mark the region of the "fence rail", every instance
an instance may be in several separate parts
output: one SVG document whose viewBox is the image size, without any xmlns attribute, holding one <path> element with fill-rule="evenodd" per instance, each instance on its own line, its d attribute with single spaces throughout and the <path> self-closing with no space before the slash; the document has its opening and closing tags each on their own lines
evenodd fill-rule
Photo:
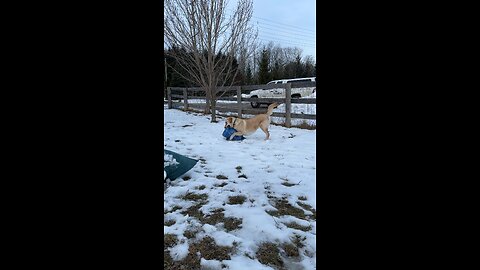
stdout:
<svg viewBox="0 0 480 270">
<path fill-rule="evenodd" d="M 316 120 L 316 114 L 304 114 L 292 113 L 291 108 L 291 104 L 316 104 L 316 98 L 296 98 L 291 96 L 292 84 L 287 84 L 252 85 L 239 86 L 221 87 L 216 88 L 217 101 L 235 101 L 237 102 L 232 104 L 232 108 L 223 108 L 217 107 L 216 110 L 220 112 L 225 112 L 236 113 L 237 117 L 241 118 L 243 114 L 257 114 L 261 111 L 252 109 L 246 109 L 242 107 L 243 102 L 248 102 L 271 103 L 276 102 L 280 104 L 285 104 L 285 113 L 279 113 L 275 112 L 271 115 L 274 117 L 281 117 L 285 118 L 285 127 L 291 127 L 291 118 L 302 119 Z M 181 87 L 167 87 L 167 100 L 168 108 L 170 109 L 174 108 L 174 104 L 182 104 L 185 111 L 189 109 L 193 103 L 187 101 L 194 99 L 206 99 L 205 93 L 205 89 L 200 87 L 183 88 Z M 242 97 L 242 93 L 249 93 L 253 90 L 262 89 L 266 89 L 285 88 L 285 98 L 250 98 Z M 305 82 L 303 83 L 296 83 L 294 88 L 316 87 L 316 82 Z M 183 100 L 183 102 L 174 102 L 173 99 L 179 100 Z M 203 94 L 201 95 L 194 95 L 196 94 Z"/>
</svg>

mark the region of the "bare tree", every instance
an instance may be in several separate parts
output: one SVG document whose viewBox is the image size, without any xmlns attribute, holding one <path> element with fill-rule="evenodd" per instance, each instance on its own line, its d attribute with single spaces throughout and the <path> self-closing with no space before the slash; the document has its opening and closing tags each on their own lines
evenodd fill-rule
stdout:
<svg viewBox="0 0 480 270">
<path fill-rule="evenodd" d="M 227 1 L 221 0 L 165 0 L 164 10 L 165 18 L 164 23 L 165 43 L 172 48 L 182 49 L 183 53 L 174 53 L 178 50 L 172 50 L 172 56 L 183 69 L 187 71 L 188 76 L 180 75 L 186 79 L 205 89 L 207 106 L 205 112 L 211 112 L 212 117 L 211 121 L 216 123 L 216 109 L 217 91 L 218 87 L 230 86 L 234 83 L 238 73 L 244 68 L 247 60 L 255 50 L 257 32 L 249 23 L 253 14 L 253 5 L 252 0 L 238 0 L 237 5 L 232 12 L 227 10 Z M 238 61 L 238 67 L 234 66 L 234 61 Z"/>
</svg>

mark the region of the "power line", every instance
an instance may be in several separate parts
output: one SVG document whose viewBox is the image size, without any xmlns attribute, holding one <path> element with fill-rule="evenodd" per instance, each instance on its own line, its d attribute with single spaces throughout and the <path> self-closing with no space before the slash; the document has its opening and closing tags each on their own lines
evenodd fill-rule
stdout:
<svg viewBox="0 0 480 270">
<path fill-rule="evenodd" d="M 264 37 L 264 36 L 260 38 L 264 40 L 270 40 L 280 42 L 286 42 L 299 45 L 300 46 L 314 47 L 317 45 L 311 44 L 309 44 L 297 42 L 289 40 L 280 39 L 269 37 Z"/>
<path fill-rule="evenodd" d="M 315 31 L 306 29 L 304 28 L 299 28 L 301 27 L 286 24 L 280 23 L 267 19 L 255 16 L 252 16 L 252 17 L 263 20 L 272 22 L 273 23 L 280 25 L 294 28 L 298 29 L 302 29 L 300 30 L 303 31 L 311 32 L 315 33 Z"/>
<path fill-rule="evenodd" d="M 291 32 L 279 29 L 277 29 L 266 27 L 262 25 L 257 25 L 261 28 L 262 28 L 275 31 L 277 32 L 281 32 L 291 34 L 307 37 L 311 38 L 315 38 L 315 36 L 309 35 L 304 35 L 297 32 Z"/>
<path fill-rule="evenodd" d="M 253 18 L 262 19 L 260 20 L 268 21 L 275 24 L 279 24 L 278 25 L 274 25 L 267 23 L 263 22 L 261 23 L 266 24 L 275 27 L 282 27 L 282 28 L 286 26 L 287 27 L 293 28 L 296 30 L 291 30 L 289 31 L 304 32 L 309 32 L 308 34 L 312 35 L 311 33 L 314 33 L 315 36 L 316 31 L 303 28 L 301 28 L 297 26 L 281 23 L 268 19 L 256 16 L 252 16 Z M 234 11 L 231 9 L 226 9 L 230 12 L 229 15 L 233 15 Z M 280 25 L 282 26 L 277 26 Z"/>
<path fill-rule="evenodd" d="M 290 42 L 302 44 L 313 46 L 315 46 L 315 44 L 304 42 L 302 42 L 290 39 L 279 38 L 276 36 L 262 34 L 263 37 L 272 38 Z"/>
<path fill-rule="evenodd" d="M 263 31 L 263 30 L 259 33 L 272 34 L 270 35 L 281 36 L 291 38 L 292 38 L 292 35 L 285 35 L 269 32 Z M 315 42 L 315 40 L 313 39 L 304 39 L 296 38 L 295 36 L 295 40 L 298 40 L 310 42 L 312 41 Z"/>
<path fill-rule="evenodd" d="M 266 42 L 283 43 L 287 43 L 291 44 L 295 46 L 302 47 L 316 48 L 316 46 L 314 45 L 307 45 L 293 42 L 289 41 L 281 40 L 277 40 L 269 38 L 257 38 L 259 39 Z"/>
</svg>

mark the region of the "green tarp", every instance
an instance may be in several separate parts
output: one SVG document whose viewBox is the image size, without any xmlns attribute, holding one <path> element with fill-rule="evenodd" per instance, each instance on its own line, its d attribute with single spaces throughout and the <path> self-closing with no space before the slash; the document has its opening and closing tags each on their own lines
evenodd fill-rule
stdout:
<svg viewBox="0 0 480 270">
<path fill-rule="evenodd" d="M 167 174 L 167 178 L 171 180 L 174 180 L 180 176 L 184 174 L 195 166 L 198 161 L 199 160 L 192 159 L 172 151 L 166 150 L 164 150 L 164 155 L 172 155 L 175 160 L 177 164 L 175 164 L 164 167 L 164 169 Z"/>
</svg>

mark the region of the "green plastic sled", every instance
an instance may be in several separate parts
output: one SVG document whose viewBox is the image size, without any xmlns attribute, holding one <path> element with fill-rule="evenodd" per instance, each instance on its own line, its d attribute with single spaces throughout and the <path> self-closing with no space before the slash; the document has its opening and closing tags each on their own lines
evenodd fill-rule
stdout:
<svg viewBox="0 0 480 270">
<path fill-rule="evenodd" d="M 170 165 L 164 168 L 164 169 L 167 174 L 167 178 L 171 180 L 174 180 L 180 176 L 184 174 L 195 166 L 198 161 L 199 160 L 192 159 L 172 151 L 166 150 L 164 150 L 164 154 L 172 155 L 178 164 L 172 165 Z"/>
</svg>

